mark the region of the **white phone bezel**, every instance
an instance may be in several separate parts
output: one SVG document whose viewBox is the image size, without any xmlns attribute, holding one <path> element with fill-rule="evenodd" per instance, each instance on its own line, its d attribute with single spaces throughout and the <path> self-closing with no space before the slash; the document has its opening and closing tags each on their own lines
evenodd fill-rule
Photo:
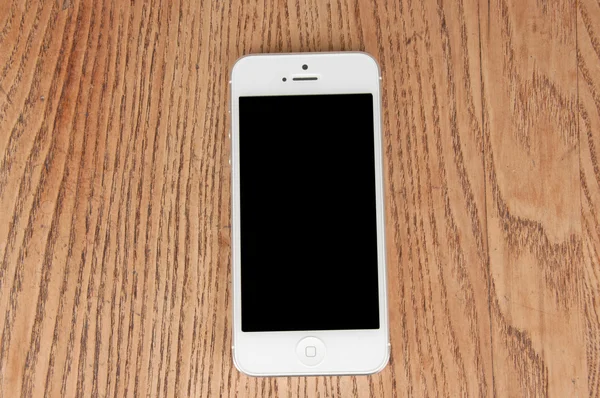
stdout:
<svg viewBox="0 0 600 398">
<path fill-rule="evenodd" d="M 380 75 L 378 64 L 370 55 L 360 52 L 341 52 L 337 53 L 311 53 L 251 55 L 240 58 L 233 67 L 230 80 L 231 92 L 230 112 L 231 116 L 232 218 L 233 340 L 233 355 L 235 366 L 244 373 L 255 376 L 363 374 L 374 373 L 384 368 L 389 358 L 389 341 L 386 270 L 382 152 Z M 275 332 L 241 332 L 240 224 L 238 113 L 239 96 L 256 96 L 316 94 L 347 94 L 351 93 L 369 93 L 373 95 L 376 185 L 380 329 L 374 330 L 347 330 Z M 296 354 L 296 345 L 304 337 L 316 337 L 323 341 L 328 351 L 320 365 L 310 367 L 302 364 Z M 314 77 L 319 77 L 314 81 L 292 81 L 293 77 Z M 307 71 L 301 67 L 308 64 Z"/>
</svg>

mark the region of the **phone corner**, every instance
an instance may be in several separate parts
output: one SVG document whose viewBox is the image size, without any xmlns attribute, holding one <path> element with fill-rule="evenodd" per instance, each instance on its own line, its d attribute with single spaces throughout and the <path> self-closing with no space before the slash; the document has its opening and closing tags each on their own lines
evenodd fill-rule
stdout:
<svg viewBox="0 0 600 398">
<path fill-rule="evenodd" d="M 250 376 L 249 372 L 246 371 L 246 370 L 241 364 L 237 355 L 236 351 L 235 346 L 232 346 L 232 352 L 231 350 L 232 360 L 235 367 L 238 371 L 239 372 Z"/>
<path fill-rule="evenodd" d="M 256 56 L 256 54 L 246 54 L 237 58 L 233 64 L 231 68 L 229 79 L 229 83 L 231 83 L 234 81 L 234 77 L 236 72 L 240 67 L 242 65 L 246 62 L 247 62 L 249 58 Z"/>
<path fill-rule="evenodd" d="M 382 371 L 389 363 L 390 358 L 391 354 L 391 345 L 388 340 L 384 356 L 382 359 L 381 363 L 379 364 L 374 368 L 366 373 L 367 375 L 371 375 L 376 374 Z"/>
<path fill-rule="evenodd" d="M 364 57 L 368 59 L 368 61 L 372 63 L 377 71 L 377 75 L 381 78 L 381 69 L 378 61 L 375 57 L 374 55 L 365 51 L 356 51 L 355 53 Z"/>
<path fill-rule="evenodd" d="M 261 375 L 254 372 L 243 366 L 239 359 L 237 353 L 236 355 L 236 351 L 235 346 L 232 346 L 232 359 L 234 366 L 238 371 L 239 372 L 247 376 L 253 377 L 257 377 Z"/>
</svg>

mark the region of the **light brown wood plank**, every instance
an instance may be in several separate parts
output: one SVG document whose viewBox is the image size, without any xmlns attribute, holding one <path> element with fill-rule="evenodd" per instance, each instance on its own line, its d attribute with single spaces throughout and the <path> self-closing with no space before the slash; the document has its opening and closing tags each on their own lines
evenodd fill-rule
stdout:
<svg viewBox="0 0 600 398">
<path fill-rule="evenodd" d="M 460 2 L 456 4 L 413 2 L 378 6 L 374 14 L 378 20 L 371 23 L 382 28 L 375 42 L 383 73 L 385 134 L 386 174 L 389 216 L 390 268 L 389 272 L 392 327 L 393 366 L 389 368 L 397 382 L 395 391 L 401 395 L 492 396 L 491 359 L 487 298 L 483 164 L 480 143 L 480 107 L 478 22 L 476 2 Z"/>
<path fill-rule="evenodd" d="M 600 397 L 600 28 L 600 2 L 581 0 L 578 2 L 577 25 L 577 43 L 579 111 L 580 169 L 582 221 L 584 269 L 583 284 L 581 295 L 584 308 L 583 325 L 585 333 L 588 390 L 590 397 Z"/>
<path fill-rule="evenodd" d="M 587 376 L 582 318 L 584 308 L 581 297 L 583 270 L 579 186 L 579 161 L 577 121 L 576 19 L 576 2 L 568 0 L 552 2 L 526 2 L 507 0 L 492 0 L 481 9 L 482 68 L 488 236 L 492 282 L 490 290 L 495 390 L 499 396 L 582 396 L 587 394 Z"/>
</svg>

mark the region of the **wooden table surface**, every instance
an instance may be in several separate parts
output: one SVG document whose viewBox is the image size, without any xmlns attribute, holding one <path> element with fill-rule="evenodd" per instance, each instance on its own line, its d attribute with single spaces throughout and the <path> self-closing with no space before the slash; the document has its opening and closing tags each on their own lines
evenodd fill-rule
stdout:
<svg viewBox="0 0 600 398">
<path fill-rule="evenodd" d="M 363 0 L 301 1 L 99 0 L 2 0 L 0 12 L 0 397 L 89 397 L 444 396 L 515 396 L 598 397 L 600 393 L 600 6 L 599 0 Z M 365 50 L 379 59 L 383 76 L 384 141 L 392 355 L 388 367 L 378 375 L 357 377 L 251 378 L 238 373 L 231 360 L 229 121 L 228 116 L 228 79 L 231 66 L 240 55 L 253 52 Z"/>
</svg>

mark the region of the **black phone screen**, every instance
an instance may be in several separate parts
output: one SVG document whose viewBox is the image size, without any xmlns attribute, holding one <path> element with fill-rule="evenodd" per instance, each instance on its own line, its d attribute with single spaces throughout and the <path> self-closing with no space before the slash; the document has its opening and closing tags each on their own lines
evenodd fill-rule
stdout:
<svg viewBox="0 0 600 398">
<path fill-rule="evenodd" d="M 241 246 L 241 306 L 242 332 L 371 329 L 379 329 L 378 273 L 373 98 L 373 94 L 345 94 L 243 97 L 239 97 L 239 154 Z"/>
</svg>

